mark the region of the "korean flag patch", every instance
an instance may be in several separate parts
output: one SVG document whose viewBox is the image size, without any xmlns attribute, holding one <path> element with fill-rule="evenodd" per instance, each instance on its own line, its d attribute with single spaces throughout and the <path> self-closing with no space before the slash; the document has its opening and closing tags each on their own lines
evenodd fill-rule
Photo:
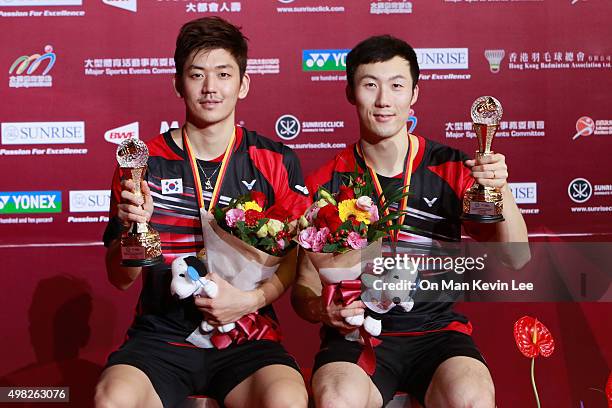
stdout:
<svg viewBox="0 0 612 408">
<path fill-rule="evenodd" d="M 162 194 L 166 195 L 169 194 L 183 194 L 183 188 L 182 179 L 178 178 L 179 179 L 162 179 L 161 184 Z"/>
</svg>

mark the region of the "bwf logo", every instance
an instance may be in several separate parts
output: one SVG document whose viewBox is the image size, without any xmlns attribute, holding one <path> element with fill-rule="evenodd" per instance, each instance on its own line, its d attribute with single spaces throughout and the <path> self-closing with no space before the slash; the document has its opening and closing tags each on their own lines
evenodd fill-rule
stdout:
<svg viewBox="0 0 612 408">
<path fill-rule="evenodd" d="M 104 4 L 133 12 L 137 12 L 137 0 L 102 0 Z"/>
<path fill-rule="evenodd" d="M 339 50 L 303 50 L 302 55 L 302 65 L 303 71 L 346 71 L 346 56 L 350 50 L 346 49 L 341 49 Z"/>
</svg>

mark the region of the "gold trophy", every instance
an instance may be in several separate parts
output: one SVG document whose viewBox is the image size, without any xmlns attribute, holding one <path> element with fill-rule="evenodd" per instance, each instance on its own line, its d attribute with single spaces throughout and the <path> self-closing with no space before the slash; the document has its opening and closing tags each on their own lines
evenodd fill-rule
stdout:
<svg viewBox="0 0 612 408">
<path fill-rule="evenodd" d="M 483 223 L 493 223 L 500 222 L 504 220 L 502 213 L 503 207 L 503 200 L 501 191 L 497 188 L 491 187 L 486 187 L 475 183 L 465 194 L 463 201 L 463 212 L 462 219 Z M 476 99 L 471 108 L 471 116 L 473 123 L 473 128 L 476 134 L 478 142 L 478 149 L 475 157 L 480 158 L 488 156 L 494 153 L 491 149 L 491 145 L 495 134 L 498 128 L 503 112 L 501 104 L 497 99 L 491 96 L 483 96 Z"/>
<path fill-rule="evenodd" d="M 128 229 L 123 232 L 121 238 L 121 244 L 122 266 L 151 266 L 162 262 L 163 258 L 161 250 L 161 243 L 159 233 L 146 223 L 141 223 L 133 222 Z M 139 139 L 131 138 L 123 141 L 117 149 L 116 157 L 120 167 L 120 171 L 122 180 L 126 180 L 131 179 L 134 183 L 134 194 L 138 196 L 142 196 L 140 185 L 146 170 L 149 153 L 146 144 Z"/>
</svg>

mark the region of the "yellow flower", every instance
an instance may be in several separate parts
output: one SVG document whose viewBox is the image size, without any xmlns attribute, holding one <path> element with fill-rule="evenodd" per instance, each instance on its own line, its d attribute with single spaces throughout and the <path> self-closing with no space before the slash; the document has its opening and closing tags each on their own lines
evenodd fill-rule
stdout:
<svg viewBox="0 0 612 408">
<path fill-rule="evenodd" d="M 244 209 L 245 213 L 247 210 L 254 210 L 258 212 L 262 212 L 264 210 L 254 201 L 249 201 L 244 203 Z"/>
<path fill-rule="evenodd" d="M 366 224 L 370 224 L 370 215 L 368 211 L 361 210 L 356 204 L 357 199 L 349 199 L 343 201 L 339 203 L 338 207 L 339 211 L 339 216 L 342 222 L 346 221 L 350 216 L 354 216 L 358 222 L 363 222 Z"/>
</svg>

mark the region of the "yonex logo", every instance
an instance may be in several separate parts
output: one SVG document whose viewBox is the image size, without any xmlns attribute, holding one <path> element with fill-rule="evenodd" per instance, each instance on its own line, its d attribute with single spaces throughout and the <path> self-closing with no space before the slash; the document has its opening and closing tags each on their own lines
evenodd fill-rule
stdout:
<svg viewBox="0 0 612 408">
<path fill-rule="evenodd" d="M 568 190 L 568 194 L 572 201 L 579 203 L 583 203 L 587 201 L 591 198 L 593 192 L 593 188 L 590 182 L 583 178 L 576 178 L 569 183 Z"/>
<path fill-rule="evenodd" d="M 294 187 L 299 191 L 301 191 L 303 194 L 308 195 L 309 193 L 309 191 L 307 187 L 296 184 Z"/>
<path fill-rule="evenodd" d="M 57 213 L 61 212 L 61 191 L 30 191 L 28 192 L 7 192 L 0 196 L 0 214 L 35 213 Z"/>
<path fill-rule="evenodd" d="M 303 71 L 346 71 L 346 56 L 350 50 L 346 49 L 341 49 L 335 50 L 303 50 L 302 57 L 302 65 Z"/>
<path fill-rule="evenodd" d="M 286 140 L 293 140 L 299 135 L 301 128 L 299 120 L 293 115 L 285 114 L 280 117 L 276 122 L 275 127 L 276 133 L 281 139 Z"/>
<path fill-rule="evenodd" d="M 309 60 L 308 58 L 305 63 L 307 67 L 312 68 L 316 65 L 316 67 L 321 68 L 324 66 L 328 59 L 329 59 L 330 55 L 329 53 L 312 53 L 311 52 Z"/>
<path fill-rule="evenodd" d="M 426 198 L 428 197 L 423 197 L 423 198 L 427 205 L 431 208 L 433 205 L 438 199 L 438 197 L 435 197 L 431 199 Z"/>
<path fill-rule="evenodd" d="M 256 181 L 256 179 L 254 179 L 250 182 L 248 182 L 244 180 L 242 180 L 242 182 L 246 187 L 249 191 L 252 190 L 253 187 Z"/>
</svg>

